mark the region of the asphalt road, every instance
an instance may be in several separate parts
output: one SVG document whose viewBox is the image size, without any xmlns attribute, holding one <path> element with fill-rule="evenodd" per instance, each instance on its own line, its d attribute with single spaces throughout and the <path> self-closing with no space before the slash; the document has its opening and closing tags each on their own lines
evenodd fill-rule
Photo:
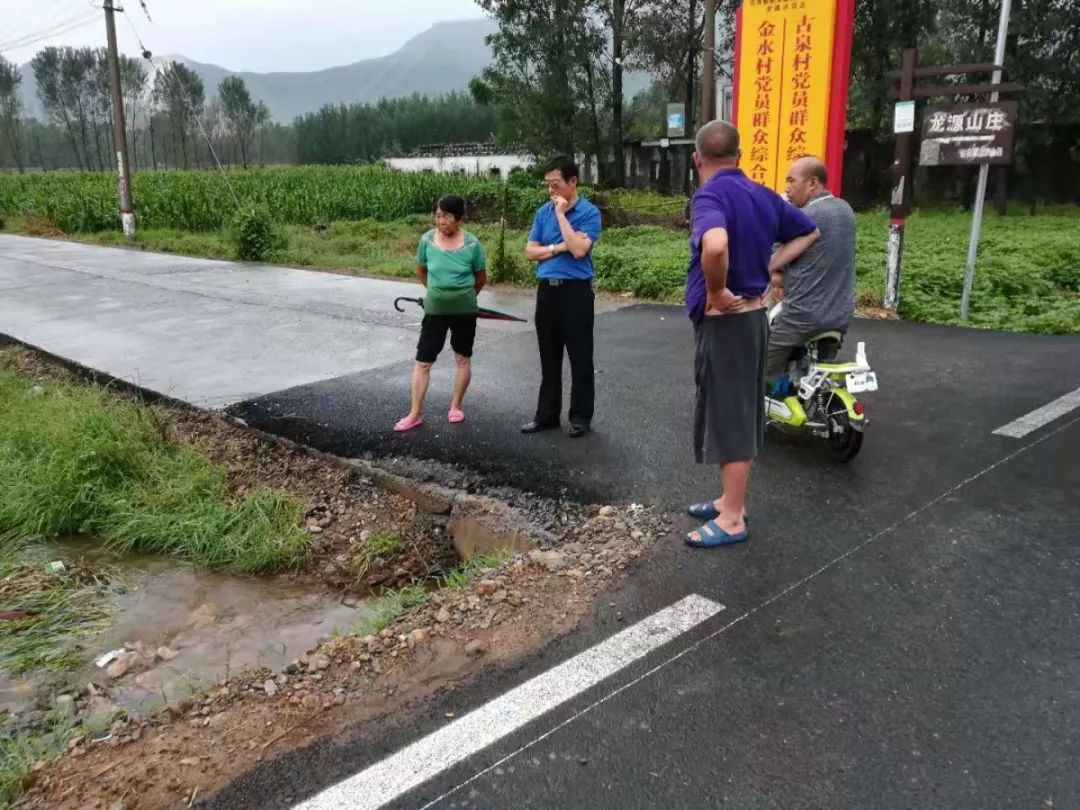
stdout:
<svg viewBox="0 0 1080 810">
<path fill-rule="evenodd" d="M 1080 386 L 1080 341 L 887 322 L 858 322 L 850 340 L 865 340 L 882 389 L 864 398 L 872 421 L 863 452 L 851 465 L 836 465 L 809 440 L 772 438 L 752 480 L 752 540 L 738 547 L 690 551 L 675 537 L 661 544 L 579 633 L 552 642 L 515 667 L 494 671 L 405 715 L 287 755 L 240 779 L 208 804 L 220 808 L 287 808 L 445 725 L 447 711 L 460 716 L 692 592 L 726 605 L 724 613 L 397 799 L 393 807 L 543 808 L 730 807 L 746 808 L 1080 807 L 1080 424 L 1074 411 L 1020 439 L 994 435 L 993 430 Z M 402 456 L 457 465 L 492 485 L 509 482 L 533 491 L 622 504 L 637 500 L 673 507 L 713 494 L 716 473 L 691 463 L 689 432 L 691 397 L 689 328 L 677 309 L 640 306 L 598 318 L 598 409 L 594 435 L 576 442 L 561 434 L 520 437 L 515 425 L 530 418 L 537 375 L 535 346 L 527 334 L 514 334 L 478 354 L 466 425 L 451 428 L 436 419 L 445 406 L 447 362 L 436 376 L 428 426 L 404 437 L 389 430 L 407 400 L 408 362 L 268 395 L 233 408 L 249 422 L 339 453 Z"/>
</svg>

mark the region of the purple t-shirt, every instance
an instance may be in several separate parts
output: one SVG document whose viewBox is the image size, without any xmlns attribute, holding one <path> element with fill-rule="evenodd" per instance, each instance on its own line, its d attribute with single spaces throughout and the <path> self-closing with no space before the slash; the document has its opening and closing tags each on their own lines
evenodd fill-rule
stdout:
<svg viewBox="0 0 1080 810">
<path fill-rule="evenodd" d="M 729 265 L 727 286 L 734 294 L 749 298 L 757 298 L 764 294 L 770 283 L 769 265 L 773 246 L 813 232 L 817 227 L 812 220 L 773 191 L 751 180 L 738 168 L 720 170 L 694 195 L 691 206 L 690 264 L 685 289 L 685 301 L 688 314 L 696 326 L 704 317 L 706 298 L 706 285 L 701 266 L 701 242 L 704 234 L 714 228 L 726 228 L 729 240 Z"/>
</svg>

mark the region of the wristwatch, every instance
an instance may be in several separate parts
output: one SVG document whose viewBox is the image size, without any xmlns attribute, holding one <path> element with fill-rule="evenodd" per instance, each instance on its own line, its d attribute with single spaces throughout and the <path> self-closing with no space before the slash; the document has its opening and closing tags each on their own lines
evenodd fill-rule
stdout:
<svg viewBox="0 0 1080 810">
<path fill-rule="evenodd" d="M 557 245 L 553 243 L 548 246 L 553 256 L 558 254 L 557 253 Z"/>
</svg>

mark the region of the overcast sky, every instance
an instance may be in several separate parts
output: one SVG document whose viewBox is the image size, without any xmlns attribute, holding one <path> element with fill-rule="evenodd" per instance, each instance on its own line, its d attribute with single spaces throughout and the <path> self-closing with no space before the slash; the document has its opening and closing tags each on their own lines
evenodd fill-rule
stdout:
<svg viewBox="0 0 1080 810">
<path fill-rule="evenodd" d="M 137 0 L 122 0 L 137 33 L 155 56 L 182 55 L 197 61 L 216 64 L 237 71 L 303 71 L 320 69 L 392 53 L 410 38 L 440 21 L 483 17 L 483 12 L 473 0 L 145 0 L 153 22 L 148 21 Z M 105 31 L 101 0 L 95 0 L 96 16 L 89 0 L 0 0 L 0 54 L 21 65 L 46 45 L 105 45 Z M 120 50 L 135 56 L 139 50 L 131 24 L 117 16 Z M 87 19 L 91 22 L 65 33 L 47 35 Z M 28 39 L 44 34 L 45 38 L 27 44 Z"/>
</svg>

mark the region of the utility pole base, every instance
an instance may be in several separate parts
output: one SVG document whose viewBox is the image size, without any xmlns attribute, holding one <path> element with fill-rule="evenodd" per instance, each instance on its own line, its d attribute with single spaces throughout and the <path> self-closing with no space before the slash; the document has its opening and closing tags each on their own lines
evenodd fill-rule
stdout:
<svg viewBox="0 0 1080 810">
<path fill-rule="evenodd" d="M 134 213 L 122 213 L 121 216 L 123 233 L 126 239 L 134 239 L 135 233 L 135 217 Z"/>
</svg>

